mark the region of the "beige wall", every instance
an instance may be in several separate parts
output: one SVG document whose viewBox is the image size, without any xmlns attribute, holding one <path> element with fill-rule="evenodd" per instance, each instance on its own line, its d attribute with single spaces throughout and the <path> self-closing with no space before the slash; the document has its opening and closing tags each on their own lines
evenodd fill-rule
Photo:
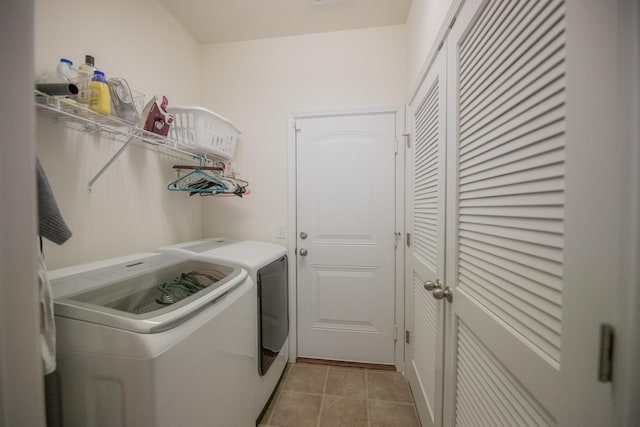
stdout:
<svg viewBox="0 0 640 427">
<path fill-rule="evenodd" d="M 354 107 L 405 104 L 407 89 L 406 25 L 397 25 L 357 30 L 231 43 L 207 45 L 202 48 L 203 105 L 230 118 L 242 131 L 235 163 L 251 184 L 253 194 L 245 198 L 207 198 L 203 203 L 203 231 L 205 236 L 222 235 L 285 243 L 275 239 L 275 226 L 287 224 L 287 193 L 288 113 L 303 110 L 337 109 Z M 331 165 L 327 165 L 327 173 L 331 173 Z"/>
<path fill-rule="evenodd" d="M 38 115 L 37 152 L 52 184 L 62 211 L 74 234 L 73 238 L 62 246 L 47 244 L 45 249 L 49 268 L 55 268 L 138 251 L 151 250 L 163 244 L 215 235 L 223 235 L 286 243 L 275 239 L 275 226 L 287 224 L 287 114 L 295 111 L 375 106 L 405 103 L 452 0 L 414 0 L 407 24 L 347 31 L 199 46 L 156 0 L 112 0 L 107 7 L 96 0 L 36 0 L 35 71 L 37 76 L 54 67 L 60 57 L 68 57 L 78 64 L 86 52 L 96 56 L 96 65 L 110 76 L 125 76 L 132 87 L 146 94 L 166 94 L 173 104 L 202 105 L 230 118 L 242 130 L 235 165 L 250 182 L 253 194 L 245 198 L 197 198 L 166 191 L 166 185 L 174 176 L 170 166 L 180 161 L 161 152 L 153 152 L 143 145 L 130 148 L 99 180 L 90 195 L 86 190 L 86 183 L 121 145 L 111 140 L 68 129 Z"/>
<path fill-rule="evenodd" d="M 165 186 L 175 175 L 170 168 L 172 164 L 183 161 L 151 150 L 143 144 L 128 149 L 95 185 L 92 194 L 87 193 L 87 182 L 122 144 L 113 140 L 70 129 L 37 114 L 37 152 L 50 181 L 63 214 L 74 235 L 62 246 L 46 243 L 45 256 L 49 269 L 141 251 L 152 250 L 162 245 L 201 237 L 201 200 L 180 193 L 169 193 Z M 112 77 L 125 77 L 131 86 L 147 95 L 166 94 L 172 104 L 200 104 L 200 47 L 156 0 L 111 0 L 107 3 L 95 0 L 35 0 L 35 76 L 54 69 L 60 57 L 71 58 L 77 66 L 88 52 L 96 57 L 96 66 Z"/>
<path fill-rule="evenodd" d="M 408 79 L 408 90 L 412 90 L 416 87 L 416 82 L 424 65 L 427 56 L 432 46 L 435 42 L 436 37 L 442 26 L 449 9 L 454 0 L 413 0 L 407 21 Z"/>
</svg>

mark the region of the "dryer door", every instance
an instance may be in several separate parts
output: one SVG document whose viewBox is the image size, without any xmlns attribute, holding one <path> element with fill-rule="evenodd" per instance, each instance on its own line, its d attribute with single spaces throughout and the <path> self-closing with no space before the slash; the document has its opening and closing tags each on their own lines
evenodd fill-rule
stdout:
<svg viewBox="0 0 640 427">
<path fill-rule="evenodd" d="M 259 360 L 260 374 L 265 375 L 282 348 L 288 336 L 289 327 L 288 310 L 288 261 L 286 255 L 258 270 L 257 278 L 259 305 Z"/>
</svg>

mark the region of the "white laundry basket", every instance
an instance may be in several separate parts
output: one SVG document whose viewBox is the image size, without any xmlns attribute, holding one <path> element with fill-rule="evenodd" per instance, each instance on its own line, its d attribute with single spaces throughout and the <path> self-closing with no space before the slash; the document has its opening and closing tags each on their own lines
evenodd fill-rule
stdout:
<svg viewBox="0 0 640 427">
<path fill-rule="evenodd" d="M 231 121 L 205 108 L 192 106 L 168 106 L 168 112 L 174 115 L 175 119 L 170 128 L 169 136 L 181 144 L 192 147 L 195 152 L 203 152 L 227 160 L 232 160 L 234 156 L 237 142 L 237 138 L 240 132 Z"/>
</svg>

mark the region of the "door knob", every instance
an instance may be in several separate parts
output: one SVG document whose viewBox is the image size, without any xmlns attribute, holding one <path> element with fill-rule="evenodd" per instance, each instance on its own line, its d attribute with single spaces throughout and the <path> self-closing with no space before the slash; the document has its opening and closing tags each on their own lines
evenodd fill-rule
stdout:
<svg viewBox="0 0 640 427">
<path fill-rule="evenodd" d="M 438 287 L 435 288 L 432 293 L 434 297 L 438 300 L 444 299 L 445 297 L 448 302 L 452 302 L 453 296 L 451 288 L 447 286 L 446 288 Z"/>
<path fill-rule="evenodd" d="M 300 232 L 299 237 L 300 235 L 300 238 L 304 240 L 305 239 L 309 236 L 308 235 L 306 232 Z"/>
<path fill-rule="evenodd" d="M 434 290 L 437 287 L 436 283 L 430 280 L 426 281 L 425 281 L 423 286 L 424 286 L 425 289 L 430 292 Z"/>
<path fill-rule="evenodd" d="M 434 281 L 436 282 L 429 280 L 424 282 L 424 285 L 423 285 L 426 290 L 430 292 L 434 290 L 435 289 L 440 288 L 442 287 L 442 283 L 439 278 Z"/>
<path fill-rule="evenodd" d="M 307 256 L 308 252 L 307 249 L 303 248 L 301 250 L 300 248 L 299 254 L 302 256 Z"/>
</svg>

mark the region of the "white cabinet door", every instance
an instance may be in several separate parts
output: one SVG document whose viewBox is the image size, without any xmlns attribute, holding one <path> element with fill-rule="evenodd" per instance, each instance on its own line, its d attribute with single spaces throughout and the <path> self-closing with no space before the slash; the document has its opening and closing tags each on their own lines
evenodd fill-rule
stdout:
<svg viewBox="0 0 640 427">
<path fill-rule="evenodd" d="M 615 227 L 592 211 L 605 202 L 613 215 L 619 213 L 616 196 L 609 195 L 604 184 L 617 182 L 599 168 L 615 166 L 616 158 L 604 146 L 615 141 L 599 140 L 612 130 L 612 117 L 605 107 L 613 95 L 590 89 L 581 73 L 593 76 L 592 85 L 608 85 L 605 72 L 616 68 L 606 64 L 608 40 L 602 41 L 602 32 L 615 31 L 611 12 L 597 2 L 559 1 L 468 1 L 464 5 L 447 39 L 448 101 L 446 284 L 453 291 L 453 302 L 447 303 L 444 414 L 444 426 L 607 426 L 611 421 L 610 385 L 597 383 L 598 324 L 611 316 L 611 297 L 601 290 L 603 274 L 614 273 Z"/>
<path fill-rule="evenodd" d="M 396 112 L 369 113 L 313 116 L 297 120 L 296 150 L 297 160 L 297 218 L 298 356 L 395 365 L 395 164 L 395 152 L 399 130 L 402 125 Z"/>
<path fill-rule="evenodd" d="M 413 141 L 407 157 L 407 228 L 413 239 L 407 251 L 405 322 L 411 335 L 405 354 L 405 370 L 410 383 L 422 425 L 426 427 L 441 425 L 442 419 L 444 306 L 433 298 L 430 288 L 437 282 L 444 280 L 445 188 L 445 151 L 446 109 L 445 50 L 441 49 L 410 107 Z"/>
</svg>

